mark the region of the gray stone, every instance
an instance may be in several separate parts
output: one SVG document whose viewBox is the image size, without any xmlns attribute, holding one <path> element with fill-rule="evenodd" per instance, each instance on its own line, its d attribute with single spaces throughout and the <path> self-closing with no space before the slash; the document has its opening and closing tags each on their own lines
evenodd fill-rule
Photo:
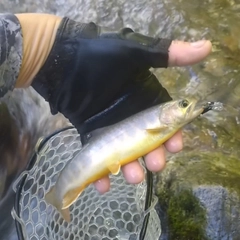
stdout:
<svg viewBox="0 0 240 240">
<path fill-rule="evenodd" d="M 231 193 L 228 189 L 221 186 L 201 186 L 201 185 L 193 190 L 194 195 L 196 196 L 207 211 L 207 220 L 208 224 L 207 225 L 206 232 L 207 236 L 211 239 L 219 239 L 223 240 L 236 239 L 240 236 L 239 223 L 240 225 L 240 200 L 239 196 L 235 193 Z"/>
<path fill-rule="evenodd" d="M 239 160 L 231 156 L 228 156 L 220 153 L 214 154 L 207 152 L 197 154 L 192 152 L 187 154 L 182 153 L 181 156 L 176 157 L 169 162 L 165 170 L 161 173 L 157 174 L 156 179 L 156 191 L 160 201 L 160 216 L 162 219 L 162 228 L 163 232 L 161 239 L 186 239 L 190 238 L 194 235 L 196 240 L 201 239 L 221 240 L 238 239 L 240 235 L 240 192 L 239 188 L 240 174 L 240 167 Z"/>
</svg>

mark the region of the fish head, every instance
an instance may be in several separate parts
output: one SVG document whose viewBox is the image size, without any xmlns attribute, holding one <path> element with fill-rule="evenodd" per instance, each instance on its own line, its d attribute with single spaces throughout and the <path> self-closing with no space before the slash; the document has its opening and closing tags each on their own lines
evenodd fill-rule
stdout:
<svg viewBox="0 0 240 240">
<path fill-rule="evenodd" d="M 175 100 L 165 103 L 160 106 L 160 115 L 159 113 L 160 122 L 164 125 L 176 127 L 179 127 L 184 125 L 191 121 L 201 114 L 204 110 L 204 106 L 198 103 L 197 99 L 191 98 L 184 98 L 186 99 L 181 99 Z"/>
</svg>

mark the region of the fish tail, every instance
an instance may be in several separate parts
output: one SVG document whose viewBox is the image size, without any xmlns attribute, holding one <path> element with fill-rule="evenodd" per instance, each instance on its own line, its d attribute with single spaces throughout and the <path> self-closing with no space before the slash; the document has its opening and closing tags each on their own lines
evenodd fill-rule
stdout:
<svg viewBox="0 0 240 240">
<path fill-rule="evenodd" d="M 62 209 L 62 205 L 60 201 L 59 203 L 58 197 L 57 199 L 56 188 L 54 187 L 52 187 L 50 191 L 45 195 L 45 201 L 50 204 L 54 206 L 61 214 L 65 221 L 70 222 L 71 220 L 69 208 Z"/>
</svg>

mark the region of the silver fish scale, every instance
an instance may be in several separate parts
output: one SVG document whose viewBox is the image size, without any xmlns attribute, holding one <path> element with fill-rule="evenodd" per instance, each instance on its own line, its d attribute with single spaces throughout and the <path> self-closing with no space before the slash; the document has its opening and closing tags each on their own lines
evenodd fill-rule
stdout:
<svg viewBox="0 0 240 240">
<path fill-rule="evenodd" d="M 53 136 L 41 149 L 38 153 L 36 162 L 32 169 L 25 173 L 26 178 L 22 188 L 19 203 L 20 210 L 17 215 L 13 210 L 13 215 L 20 223 L 24 239 L 37 240 L 58 240 L 62 239 L 79 240 L 116 240 L 120 239 L 125 240 L 129 239 L 132 240 L 139 239 L 139 233 L 140 233 L 145 215 L 150 212 L 150 216 L 146 234 L 144 239 L 151 240 L 155 240 L 159 239 L 161 231 L 159 218 L 154 208 L 157 201 L 153 201 L 152 205 L 148 211 L 144 211 L 147 186 L 146 181 L 136 185 L 127 184 L 121 172 L 117 176 L 110 175 L 111 185 L 111 190 L 107 193 L 102 195 L 97 192 L 92 184 L 86 188 L 75 203 L 70 207 L 71 223 L 66 223 L 59 213 L 55 208 L 44 201 L 44 196 L 55 183 L 60 172 L 64 167 L 81 149 L 81 145 L 77 131 L 74 129 L 68 129 Z M 139 160 L 143 166 L 143 161 Z"/>
</svg>

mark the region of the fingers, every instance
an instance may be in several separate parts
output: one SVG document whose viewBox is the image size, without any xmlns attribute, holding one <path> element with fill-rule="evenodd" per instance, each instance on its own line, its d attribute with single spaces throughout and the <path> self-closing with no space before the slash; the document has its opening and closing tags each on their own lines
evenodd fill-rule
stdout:
<svg viewBox="0 0 240 240">
<path fill-rule="evenodd" d="M 163 147 L 163 145 L 151 152 L 146 155 L 145 158 L 146 167 L 147 167 L 149 171 L 156 172 L 160 171 L 164 169 L 166 163 L 165 154 L 165 149 L 170 152 L 175 153 L 181 151 L 183 147 L 182 133 L 183 132 L 179 131 L 167 141 L 165 143 Z M 143 181 L 144 179 L 144 172 L 139 162 L 138 161 L 134 161 L 122 167 L 122 171 L 125 178 L 127 182 L 133 184 L 137 184 Z M 94 183 L 96 188 L 100 193 L 104 193 L 110 190 L 110 182 L 109 177 L 104 177 Z"/>
<path fill-rule="evenodd" d="M 192 42 L 194 43 L 179 41 L 173 41 L 169 48 L 169 66 L 182 66 L 191 65 L 201 61 L 211 52 L 212 46 L 211 42 L 206 40 L 200 40 L 202 41 Z"/>
<path fill-rule="evenodd" d="M 149 153 L 145 156 L 145 160 L 146 166 L 150 171 L 155 172 L 162 171 L 165 166 L 165 150 L 164 146 L 160 146 L 160 147 Z M 122 167 L 122 170 L 125 178 L 128 183 L 136 184 L 141 182 L 144 178 L 144 172 L 139 162 L 138 161 L 134 161 Z"/>
<path fill-rule="evenodd" d="M 165 149 L 171 153 L 175 153 L 181 151 L 183 147 L 182 133 L 183 132 L 179 131 L 167 141 L 165 143 L 163 147 L 163 145 L 151 152 L 146 155 L 145 158 L 146 167 L 147 167 L 149 171 L 156 172 L 163 170 L 165 166 L 166 162 L 165 153 Z M 142 168 L 138 161 L 134 161 L 134 162 L 128 164 L 123 167 L 122 169 L 124 176 L 127 181 L 127 182 L 135 184 L 140 183 L 144 178 L 144 173 Z"/>
<path fill-rule="evenodd" d="M 105 177 L 99 180 L 94 183 L 95 187 L 97 190 L 98 191 L 102 194 L 108 191 L 109 191 L 110 187 L 110 181 L 108 176 Z"/>
<path fill-rule="evenodd" d="M 142 182 L 144 178 L 144 172 L 141 166 L 138 161 L 134 161 L 122 167 L 123 174 L 127 182 L 132 184 L 136 184 Z"/>
<path fill-rule="evenodd" d="M 176 153 L 182 150 L 183 146 L 182 131 L 178 131 L 177 133 L 164 143 L 165 148 L 170 152 L 172 153 Z"/>
<path fill-rule="evenodd" d="M 142 182 L 144 179 L 144 172 L 141 166 L 138 161 L 134 161 L 122 167 L 122 171 L 125 178 L 128 183 L 135 184 Z M 105 177 L 99 180 L 94 183 L 96 190 L 100 192 L 102 194 L 110 190 L 110 181 L 108 176 Z"/>
<path fill-rule="evenodd" d="M 160 171 L 164 168 L 165 164 L 165 151 L 163 145 L 150 153 L 146 155 L 145 159 L 147 168 L 151 171 L 156 172 Z M 122 171 L 125 178 L 127 182 L 133 184 L 137 184 L 143 181 L 144 179 L 144 172 L 142 167 L 138 161 L 134 161 L 122 167 Z M 94 184 L 96 188 L 100 193 L 104 193 L 108 191 L 110 187 L 110 184 L 109 177 L 105 177 L 95 182 Z"/>
<path fill-rule="evenodd" d="M 145 156 L 145 160 L 146 166 L 147 167 L 149 171 L 156 172 L 163 170 L 163 169 L 165 166 L 165 151 L 164 146 L 160 146 L 160 147 L 149 153 Z"/>
</svg>

